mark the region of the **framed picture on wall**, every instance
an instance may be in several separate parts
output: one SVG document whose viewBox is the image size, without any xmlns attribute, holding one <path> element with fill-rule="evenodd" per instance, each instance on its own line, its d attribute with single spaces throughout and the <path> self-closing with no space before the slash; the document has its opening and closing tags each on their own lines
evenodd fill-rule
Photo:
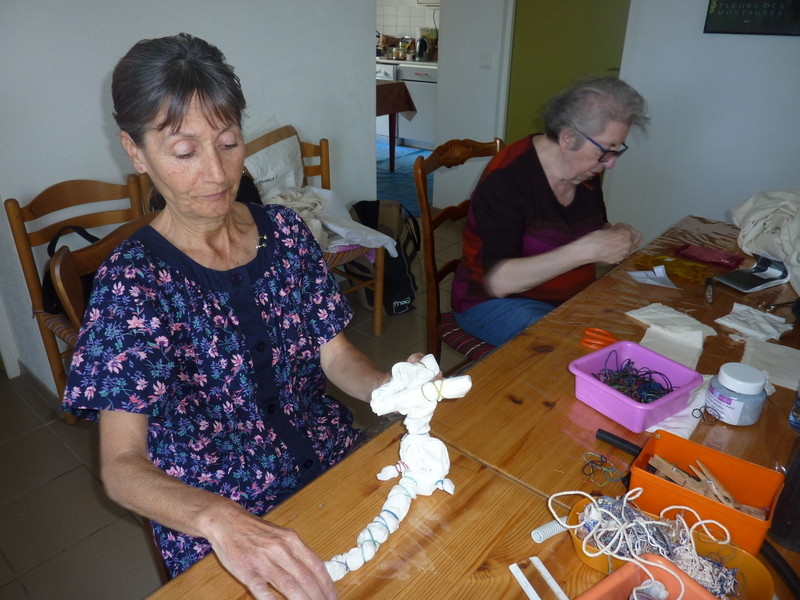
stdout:
<svg viewBox="0 0 800 600">
<path fill-rule="evenodd" d="M 709 33 L 759 34 L 764 35 L 800 35 L 800 0 L 779 0 L 774 2 L 746 0 L 709 0 L 704 32 Z"/>
</svg>

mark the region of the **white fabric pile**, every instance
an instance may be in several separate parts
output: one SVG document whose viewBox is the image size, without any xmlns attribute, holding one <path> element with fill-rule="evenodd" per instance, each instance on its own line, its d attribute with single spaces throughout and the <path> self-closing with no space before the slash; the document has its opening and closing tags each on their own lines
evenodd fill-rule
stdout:
<svg viewBox="0 0 800 600">
<path fill-rule="evenodd" d="M 299 214 L 311 231 L 321 248 L 326 252 L 335 252 L 344 246 L 359 245 L 372 248 L 383 246 L 392 257 L 397 257 L 396 241 L 387 235 L 368 227 L 352 219 L 345 205 L 329 190 L 312 186 L 300 187 L 281 191 L 264 200 L 265 203 L 280 204 L 291 208 Z"/>
<path fill-rule="evenodd" d="M 741 205 L 732 209 L 733 220 L 740 228 L 738 244 L 746 253 L 764 255 L 782 261 L 790 272 L 790 283 L 796 292 L 800 294 L 800 213 L 800 189 L 786 191 L 766 191 L 754 195 Z"/>
<path fill-rule="evenodd" d="M 734 303 L 732 310 L 728 315 L 719 318 L 714 321 L 742 333 L 745 337 L 765 341 L 771 339 L 779 339 L 784 332 L 792 329 L 792 325 L 786 323 L 785 319 L 778 315 L 766 313 L 749 306 L 738 303 Z"/>
<path fill-rule="evenodd" d="M 400 480 L 390 491 L 381 511 L 357 537 L 357 546 L 324 562 L 332 579 L 337 582 L 349 572 L 357 569 L 375 556 L 379 547 L 397 528 L 408 512 L 412 501 L 418 494 L 431 495 L 437 488 L 453 494 L 454 484 L 447 477 L 450 465 L 447 449 L 443 442 L 429 435 L 429 424 L 438 402 L 445 398 L 462 398 L 470 389 L 472 384 L 470 376 L 459 376 L 446 379 L 435 379 L 439 373 L 439 367 L 433 355 L 426 355 L 419 363 L 400 362 L 393 366 L 391 380 L 372 393 L 371 407 L 378 416 L 396 412 L 406 415 L 404 423 L 408 431 L 400 442 L 400 461 L 395 465 L 384 467 L 376 477 L 384 481 L 400 475 Z"/>
</svg>

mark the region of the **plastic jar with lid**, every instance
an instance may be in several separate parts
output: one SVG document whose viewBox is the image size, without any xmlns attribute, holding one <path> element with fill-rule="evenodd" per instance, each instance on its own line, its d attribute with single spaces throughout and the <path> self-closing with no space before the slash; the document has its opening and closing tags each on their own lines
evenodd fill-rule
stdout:
<svg viewBox="0 0 800 600">
<path fill-rule="evenodd" d="M 719 373 L 711 379 L 705 401 L 705 405 L 711 414 L 728 424 L 744 426 L 754 424 L 760 416 L 766 396 L 765 388 L 766 378 L 762 371 L 751 366 L 741 363 L 726 363 L 720 368 Z"/>
</svg>

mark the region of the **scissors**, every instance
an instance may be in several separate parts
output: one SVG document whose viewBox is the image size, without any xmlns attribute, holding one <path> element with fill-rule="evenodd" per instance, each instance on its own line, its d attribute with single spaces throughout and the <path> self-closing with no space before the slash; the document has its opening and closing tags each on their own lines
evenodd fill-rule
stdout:
<svg viewBox="0 0 800 600">
<path fill-rule="evenodd" d="M 581 340 L 581 344 L 586 347 L 594 350 L 603 348 L 611 344 L 620 341 L 607 331 L 603 329 L 592 327 L 584 329 L 584 336 Z"/>
</svg>

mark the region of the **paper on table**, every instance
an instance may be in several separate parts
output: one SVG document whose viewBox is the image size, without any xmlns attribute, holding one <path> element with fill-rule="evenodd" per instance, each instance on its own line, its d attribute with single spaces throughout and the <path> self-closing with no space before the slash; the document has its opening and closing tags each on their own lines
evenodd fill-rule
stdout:
<svg viewBox="0 0 800 600">
<path fill-rule="evenodd" d="M 779 385 L 793 390 L 797 390 L 800 373 L 800 350 L 752 338 L 746 341 L 742 362 L 769 373 L 769 379 L 772 384 Z"/>
<path fill-rule="evenodd" d="M 689 368 L 695 369 L 703 348 L 703 333 L 699 330 L 693 330 L 676 332 L 658 325 L 651 325 L 647 330 L 640 344 Z"/>
<path fill-rule="evenodd" d="M 668 306 L 658 303 L 654 303 L 647 306 L 626 312 L 627 315 L 639 321 L 648 325 L 658 325 L 665 329 L 677 333 L 684 333 L 689 331 L 698 330 L 706 337 L 712 335 L 716 335 L 716 331 L 712 328 L 691 317 Z"/>
<path fill-rule="evenodd" d="M 663 265 L 654 266 L 651 271 L 632 271 L 628 273 L 636 282 L 665 287 L 679 289 L 669 278 Z"/>
</svg>

